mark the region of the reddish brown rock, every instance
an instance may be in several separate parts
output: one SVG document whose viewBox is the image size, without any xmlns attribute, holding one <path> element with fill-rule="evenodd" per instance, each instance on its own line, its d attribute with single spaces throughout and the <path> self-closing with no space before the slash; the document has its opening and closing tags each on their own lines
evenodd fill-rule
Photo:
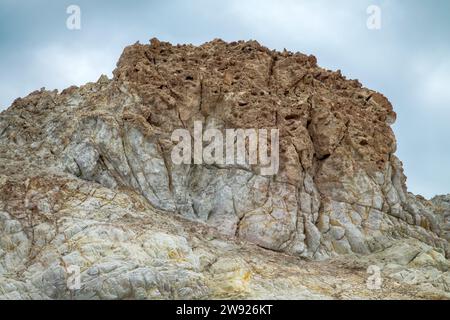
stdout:
<svg viewBox="0 0 450 320">
<path fill-rule="evenodd" d="M 391 127 L 396 117 L 391 104 L 383 95 L 363 87 L 357 80 L 348 80 L 340 73 L 319 68 L 315 57 L 297 53 L 272 51 L 253 41 L 227 43 L 219 39 L 199 46 L 170 44 L 153 38 L 150 44 L 135 44 L 126 48 L 119 60 L 112 80 L 103 76 L 96 82 L 58 92 L 41 90 L 16 100 L 0 117 L 0 147 L 3 155 L 0 167 L 3 208 L 23 225 L 25 237 L 32 236 L 33 225 L 28 221 L 30 215 L 38 215 L 40 224 L 64 207 L 65 186 L 55 183 L 46 197 L 29 195 L 34 204 L 23 207 L 30 211 L 20 213 L 20 195 L 28 194 L 18 182 L 44 175 L 47 181 L 56 175 L 70 180 L 95 182 L 115 192 L 125 192 L 146 201 L 153 210 L 206 223 L 233 239 L 245 240 L 267 249 L 320 260 L 343 254 L 369 254 L 383 250 L 400 239 L 415 239 L 436 251 L 448 256 L 448 219 L 443 199 L 433 203 L 407 193 L 401 162 L 395 157 L 396 141 Z M 193 131 L 194 121 L 201 121 L 204 128 L 274 129 L 280 129 L 280 170 L 276 176 L 261 176 L 259 165 L 175 165 L 170 156 L 175 143 L 170 139 L 173 130 L 183 128 Z M 31 193 L 43 194 L 41 187 L 30 182 Z M 93 200 L 87 206 L 92 209 L 95 205 Z"/>
</svg>

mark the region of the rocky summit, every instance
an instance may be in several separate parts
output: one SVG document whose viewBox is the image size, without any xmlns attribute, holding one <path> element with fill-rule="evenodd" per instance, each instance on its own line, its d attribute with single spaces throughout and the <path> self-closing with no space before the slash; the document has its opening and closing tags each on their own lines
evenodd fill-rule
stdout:
<svg viewBox="0 0 450 320">
<path fill-rule="evenodd" d="M 395 155 L 396 141 L 391 126 L 397 118 L 392 105 L 382 94 L 363 87 L 357 80 L 348 80 L 340 72 L 319 68 L 315 57 L 299 53 L 271 51 L 255 41 L 226 42 L 216 39 L 200 46 L 172 44 L 153 39 L 147 44 L 135 44 L 125 48 L 111 79 L 104 75 L 95 83 L 70 87 L 61 92 L 42 89 L 16 100 L 0 117 L 0 299 L 7 299 L 360 299 L 450 299 L 450 195 L 427 200 L 408 192 L 401 162 Z M 176 164 L 172 161 L 173 133 L 176 129 L 194 130 L 194 122 L 201 122 L 203 127 L 223 132 L 228 128 L 279 130 L 279 169 L 276 175 L 263 175 L 259 164 Z"/>
</svg>

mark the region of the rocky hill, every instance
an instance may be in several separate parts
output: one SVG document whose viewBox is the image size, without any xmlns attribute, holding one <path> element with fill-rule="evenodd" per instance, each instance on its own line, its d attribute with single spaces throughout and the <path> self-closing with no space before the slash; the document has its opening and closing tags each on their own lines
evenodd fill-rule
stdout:
<svg viewBox="0 0 450 320">
<path fill-rule="evenodd" d="M 271 51 L 254 41 L 226 43 L 218 39 L 200 46 L 170 44 L 153 39 L 149 45 L 135 44 L 126 48 L 120 58 L 112 80 L 103 75 L 96 83 L 66 89 L 61 92 L 41 90 L 16 100 L 0 117 L 0 298 L 70 298 L 137 299 L 272 298 L 450 298 L 449 248 L 450 232 L 450 196 L 440 196 L 430 201 L 407 192 L 401 161 L 395 156 L 396 142 L 391 126 L 397 118 L 391 104 L 382 94 L 363 87 L 357 80 L 348 80 L 340 73 L 319 68 L 315 57 L 299 53 Z M 174 130 L 182 128 L 193 133 L 195 121 L 221 132 L 228 128 L 279 129 L 279 172 L 272 176 L 263 175 L 259 164 L 174 164 L 171 157 Z M 372 275 L 369 266 L 381 269 L 382 286 L 378 291 L 366 283 Z M 72 289 L 66 284 L 74 265 L 80 269 L 80 288 Z"/>
</svg>

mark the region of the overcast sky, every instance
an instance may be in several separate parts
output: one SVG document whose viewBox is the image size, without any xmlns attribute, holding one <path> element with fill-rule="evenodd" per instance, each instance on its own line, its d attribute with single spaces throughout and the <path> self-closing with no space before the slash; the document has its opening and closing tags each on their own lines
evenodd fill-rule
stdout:
<svg viewBox="0 0 450 320">
<path fill-rule="evenodd" d="M 398 140 L 398 156 L 403 161 L 410 191 L 429 197 L 450 192 L 450 0 L 416 0 L 295 0 L 167 1 L 105 1 L 0 0 L 0 110 L 7 108 L 14 99 L 42 87 L 62 89 L 74 84 L 78 85 L 97 80 L 102 73 L 110 76 L 123 47 L 138 41 L 145 43 L 154 36 L 164 41 L 199 44 L 219 37 L 227 41 L 255 39 L 272 49 L 298 51 L 316 56 L 320 66 L 334 70 L 341 69 L 346 77 L 359 79 L 365 86 L 384 93 L 393 104 L 398 116 L 394 129 Z M 81 7 L 81 30 L 70 30 L 66 28 L 67 7 L 73 4 Z M 370 5 L 377 5 L 381 10 L 381 30 L 369 30 L 366 25 L 369 16 L 366 11 Z"/>
</svg>

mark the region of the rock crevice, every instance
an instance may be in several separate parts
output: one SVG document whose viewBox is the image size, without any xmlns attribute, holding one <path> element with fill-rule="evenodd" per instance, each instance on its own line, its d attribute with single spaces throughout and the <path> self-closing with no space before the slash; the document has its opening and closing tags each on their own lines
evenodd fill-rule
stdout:
<svg viewBox="0 0 450 320">
<path fill-rule="evenodd" d="M 88 226 L 91 220 L 100 233 L 100 228 L 83 208 L 102 202 L 101 214 L 122 215 L 110 205 L 118 194 L 138 198 L 141 209 L 133 209 L 130 202 L 121 219 L 130 216 L 146 216 L 132 211 L 159 212 L 175 219 L 179 216 L 213 229 L 235 241 L 243 240 L 269 250 L 314 260 L 324 260 L 351 254 L 371 256 L 383 252 L 399 241 L 414 239 L 444 257 L 450 254 L 448 243 L 450 237 L 448 196 L 441 196 L 429 201 L 407 192 L 402 164 L 395 155 L 396 141 L 391 126 L 397 118 L 391 104 L 382 94 L 363 87 L 357 80 L 348 80 L 341 73 L 319 68 L 315 57 L 299 53 L 271 51 L 254 41 L 227 43 L 218 39 L 201 45 L 173 45 L 153 39 L 150 44 L 135 44 L 126 48 L 119 60 L 112 79 L 102 76 L 98 82 L 69 88 L 61 92 L 40 90 L 18 99 L 0 117 L 0 129 L 2 206 L 0 211 L 5 230 L 18 229 L 7 237 L 15 237 L 16 254 L 1 265 L 0 276 L 27 260 L 25 251 L 38 246 L 43 250 L 62 236 L 59 228 L 70 225 L 65 219 L 88 219 L 80 224 Z M 258 165 L 174 165 L 169 154 L 174 146 L 171 135 L 174 130 L 184 128 L 193 131 L 195 121 L 201 121 L 204 128 L 215 128 L 222 132 L 229 128 L 280 129 L 280 171 L 274 176 L 262 176 Z M 50 199 L 51 191 L 35 191 L 39 198 L 21 202 L 20 180 L 40 181 L 39 176 L 60 179 L 87 189 L 86 183 L 95 183 L 93 189 L 116 194 L 110 201 L 94 199 L 75 202 L 83 212 L 60 219 L 60 214 L 66 210 L 68 193 L 78 198 L 77 192 L 63 184 L 52 188 L 61 200 Z M 38 235 L 40 223 L 51 225 L 50 220 L 59 225 L 52 232 L 56 238 L 46 240 Z M 182 243 L 164 236 L 157 241 L 175 241 L 185 251 L 169 253 L 174 257 L 195 255 Z M 147 279 L 146 290 L 154 283 L 154 273 L 136 270 L 128 272 Z M 125 231 L 116 237 L 122 241 L 137 235 Z M 52 182 L 45 179 L 32 188 L 52 187 Z M 50 296 L 64 295 L 55 287 Z M 192 267 L 198 272 L 198 261 L 192 261 Z M 27 216 L 42 220 L 33 223 Z M 124 297 L 131 293 L 122 292 L 117 296 Z M 406 263 L 419 259 L 419 254 Z"/>
</svg>

